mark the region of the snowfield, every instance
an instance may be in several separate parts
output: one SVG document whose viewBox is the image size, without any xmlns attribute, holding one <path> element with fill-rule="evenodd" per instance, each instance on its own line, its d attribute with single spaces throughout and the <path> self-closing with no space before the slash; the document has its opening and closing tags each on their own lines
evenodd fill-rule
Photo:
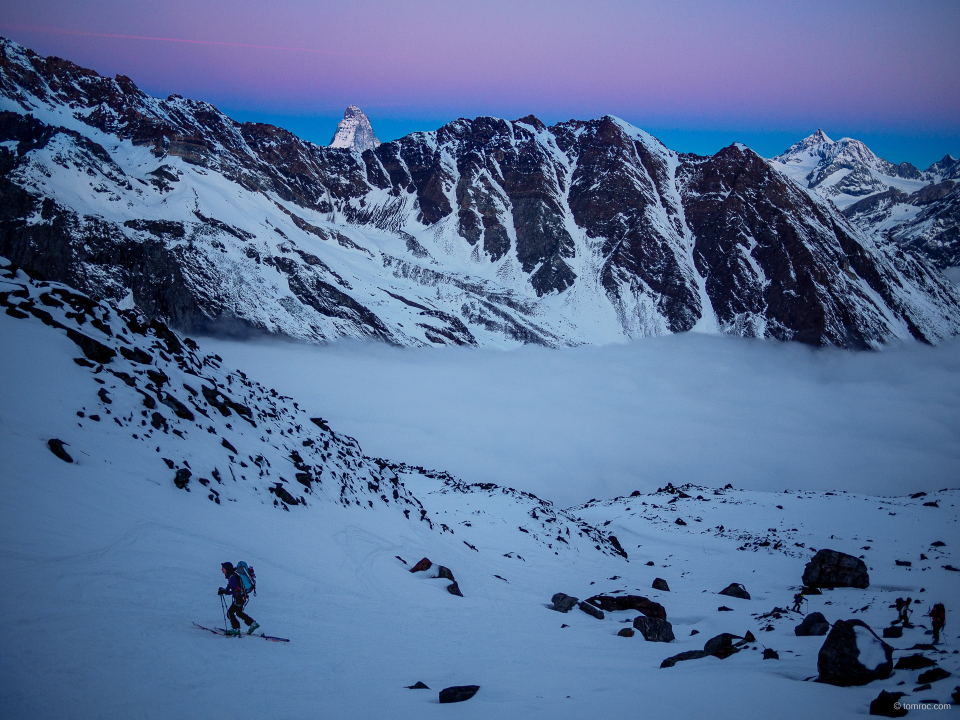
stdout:
<svg viewBox="0 0 960 720">
<path fill-rule="evenodd" d="M 47 304 L 60 286 L 32 283 L 21 273 L 1 281 L 0 346 L 0 572 L 5 579 L 0 630 L 0 715 L 13 718 L 433 718 L 574 718 L 637 715 L 670 718 L 860 717 L 881 689 L 908 692 L 903 702 L 948 701 L 960 669 L 955 614 L 960 588 L 958 519 L 957 449 L 958 365 L 955 345 L 854 355 L 713 338 L 680 337 L 607 348 L 503 353 L 425 352 L 343 345 L 319 349 L 201 342 L 192 381 L 160 350 L 122 331 L 119 312 L 98 309 L 77 327 L 91 336 L 143 348 L 156 354 L 151 367 L 119 356 L 102 367 L 77 364 L 78 346 L 61 330 L 38 321 L 46 313 L 66 325 L 69 309 Z M 834 620 L 860 618 L 878 632 L 895 617 L 894 598 L 915 597 L 914 627 L 890 642 L 899 652 L 930 640 L 923 614 L 938 600 L 949 608 L 945 644 L 926 654 L 954 676 L 916 692 L 918 671 L 897 670 L 889 679 L 850 689 L 812 682 L 823 637 L 795 637 L 799 614 L 760 617 L 789 604 L 813 551 L 825 547 L 865 558 L 871 578 L 868 590 L 842 588 L 809 598 L 804 609 Z M 558 591 L 584 599 L 601 592 L 640 594 L 664 605 L 677 639 L 667 644 L 616 635 L 637 613 L 615 610 L 599 620 L 576 608 L 563 615 L 550 608 Z M 221 625 L 219 563 L 243 559 L 257 570 L 259 593 L 247 609 L 268 634 L 291 638 L 288 644 L 213 636 L 191 625 Z M 170 431 L 138 425 L 145 368 L 163 368 L 167 390 L 193 407 L 196 423 L 165 414 Z M 303 505 L 264 486 L 292 471 L 283 453 L 296 445 L 319 474 Z M 661 669 L 660 662 L 726 631 L 742 637 L 749 630 L 756 638 L 726 660 L 708 657 Z M 220 417 L 181 381 L 220 389 L 253 409 L 254 424 L 230 413 Z M 423 556 L 452 570 L 463 597 L 447 592 L 448 580 L 409 571 Z M 447 448 L 467 459 L 450 474 L 416 469 Z M 482 689 L 465 703 L 439 707 L 438 690 L 472 683 Z M 161 457 L 188 460 L 195 479 L 182 490 Z M 726 489 L 705 471 L 708 459 L 745 479 Z M 395 477 L 399 501 L 363 485 Z M 49 438 L 63 439 L 74 462 L 64 463 L 47 446 Z M 734 581 L 747 587 L 750 601 L 717 594 Z M 537 455 L 554 456 L 551 478 L 536 471 Z M 334 430 L 300 424 L 300 416 L 323 416 Z M 259 474 L 243 457 L 258 451 L 269 461 Z M 216 463 L 224 482 L 196 484 Z M 331 449 L 320 461 L 306 455 L 325 440 Z M 240 383 L 231 368 L 245 366 L 252 383 Z M 402 512 L 420 502 L 429 521 Z M 669 592 L 651 589 L 654 578 L 667 580 Z M 762 660 L 764 647 L 778 651 L 780 660 Z M 241 446 L 229 457 L 219 438 Z M 610 552 L 612 534 L 628 556 Z M 400 432 L 403 407 L 413 428 Z M 558 433 L 572 423 L 583 435 Z M 679 487 L 657 488 L 667 476 Z M 405 689 L 421 680 L 430 690 Z"/>
</svg>

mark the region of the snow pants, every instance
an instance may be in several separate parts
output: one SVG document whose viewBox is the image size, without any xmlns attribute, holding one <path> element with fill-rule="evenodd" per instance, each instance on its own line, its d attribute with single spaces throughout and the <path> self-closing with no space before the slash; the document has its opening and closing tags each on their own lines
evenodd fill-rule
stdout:
<svg viewBox="0 0 960 720">
<path fill-rule="evenodd" d="M 253 624 L 254 620 L 249 616 L 243 612 L 243 604 L 241 604 L 236 600 L 233 601 L 227 612 L 231 627 L 236 630 L 240 628 L 240 623 L 238 617 L 243 620 L 248 627 Z"/>
</svg>

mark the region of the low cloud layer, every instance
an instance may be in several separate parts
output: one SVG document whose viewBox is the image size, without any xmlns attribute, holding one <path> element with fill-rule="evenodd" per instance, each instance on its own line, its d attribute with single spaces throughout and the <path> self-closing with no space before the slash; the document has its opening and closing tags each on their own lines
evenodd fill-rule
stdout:
<svg viewBox="0 0 960 720">
<path fill-rule="evenodd" d="M 529 347 L 511 351 L 460 349 L 398 349 L 375 344 L 340 343 L 322 348 L 284 343 L 205 341 L 206 346 L 262 382 L 296 398 L 310 413 L 324 416 L 335 429 L 358 439 L 365 453 L 449 471 L 469 482 L 491 482 L 527 490 L 562 506 L 685 482 L 763 490 L 830 489 L 885 495 L 960 485 L 960 341 L 933 348 L 913 345 L 871 353 L 818 350 L 796 345 L 689 334 L 638 341 L 625 345 L 556 350 Z"/>
</svg>

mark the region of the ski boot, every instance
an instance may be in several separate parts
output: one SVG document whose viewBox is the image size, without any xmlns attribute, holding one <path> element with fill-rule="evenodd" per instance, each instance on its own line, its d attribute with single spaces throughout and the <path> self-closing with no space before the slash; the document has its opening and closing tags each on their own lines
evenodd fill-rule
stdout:
<svg viewBox="0 0 960 720">
<path fill-rule="evenodd" d="M 224 635 L 229 636 L 236 636 L 240 637 L 241 633 L 240 629 L 230 629 L 224 631 Z"/>
<path fill-rule="evenodd" d="M 255 621 L 254 623 L 250 625 L 247 631 L 247 635 L 253 634 L 252 633 L 261 626 Z"/>
</svg>

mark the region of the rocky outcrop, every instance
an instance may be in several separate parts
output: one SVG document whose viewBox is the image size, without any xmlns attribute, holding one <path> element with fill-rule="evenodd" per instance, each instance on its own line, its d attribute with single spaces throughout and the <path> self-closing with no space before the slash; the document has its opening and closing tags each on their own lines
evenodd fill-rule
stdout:
<svg viewBox="0 0 960 720">
<path fill-rule="evenodd" d="M 649 617 L 666 620 L 666 609 L 660 604 L 641 596 L 627 595 L 597 595 L 590 598 L 585 602 L 609 612 L 616 611 L 636 610 Z"/>
<path fill-rule="evenodd" d="M 551 601 L 553 605 L 553 609 L 559 612 L 565 613 L 577 606 L 578 598 L 567 595 L 563 593 L 555 593 L 552 598 Z"/>
<path fill-rule="evenodd" d="M 866 564 L 858 558 L 844 553 L 828 549 L 823 549 L 818 551 L 805 567 L 802 579 L 804 585 L 821 588 L 850 587 L 865 589 L 869 586 L 869 577 Z"/>
<path fill-rule="evenodd" d="M 641 615 L 636 618 L 633 623 L 634 628 L 642 634 L 645 640 L 652 642 L 672 642 L 675 638 L 671 625 L 667 620 L 663 619 Z"/>
<path fill-rule="evenodd" d="M 717 594 L 748 600 L 752 598 L 749 593 L 743 585 L 739 583 L 731 583 Z"/>
<path fill-rule="evenodd" d="M 814 612 L 807 615 L 800 624 L 793 629 L 796 636 L 819 636 L 826 635 L 831 626 L 821 612 Z"/>
<path fill-rule="evenodd" d="M 375 150 L 381 143 L 374 133 L 370 121 L 360 108 L 355 105 L 349 105 L 346 110 L 343 119 L 339 122 L 334 136 L 329 147 L 349 149 L 359 153 L 369 150 Z"/>
<path fill-rule="evenodd" d="M 466 686 L 453 686 L 445 688 L 439 692 L 439 703 L 445 703 L 462 702 L 468 700 L 474 696 L 481 687 L 477 685 L 468 685 Z"/>
</svg>

